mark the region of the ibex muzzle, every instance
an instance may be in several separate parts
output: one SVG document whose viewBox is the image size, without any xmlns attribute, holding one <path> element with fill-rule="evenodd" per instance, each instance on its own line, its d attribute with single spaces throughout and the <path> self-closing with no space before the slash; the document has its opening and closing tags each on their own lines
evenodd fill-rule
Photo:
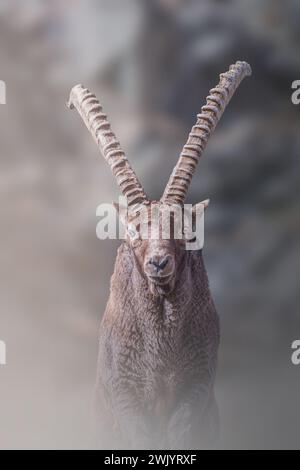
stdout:
<svg viewBox="0 0 300 470">
<path fill-rule="evenodd" d="M 144 268 L 146 273 L 150 278 L 157 279 L 169 278 L 174 272 L 174 266 L 175 264 L 173 256 L 167 253 L 165 253 L 159 246 L 159 250 L 154 250 L 154 253 L 160 253 L 153 256 L 151 255 L 146 257 Z"/>
<path fill-rule="evenodd" d="M 97 379 L 97 399 L 101 431 L 101 447 L 106 448 L 145 448 L 197 449 L 212 444 L 217 435 L 218 423 L 218 413 L 214 393 L 214 385 L 219 339 L 219 322 L 211 295 L 201 249 L 192 252 L 186 249 L 192 228 L 183 224 L 181 229 L 175 230 L 183 216 L 181 209 L 174 214 L 172 228 L 168 237 L 163 236 L 160 221 L 152 234 L 153 218 L 152 209 L 158 209 L 159 219 L 173 206 L 183 209 L 185 198 L 199 159 L 224 110 L 243 78 L 251 73 L 250 66 L 244 62 L 237 62 L 225 73 L 220 75 L 220 83 L 211 90 L 183 149 L 160 201 L 149 200 L 122 150 L 96 97 L 80 84 L 71 90 L 69 106 L 77 109 L 109 165 L 127 202 L 128 210 L 122 222 L 126 228 L 126 240 L 119 248 L 111 283 L 110 297 L 100 326 L 99 357 Z M 192 207 L 195 213 L 203 211 L 207 206 L 207 200 Z M 142 209 L 150 216 L 137 221 L 137 214 Z M 152 232 L 150 237 L 143 237 L 144 230 Z"/>
<path fill-rule="evenodd" d="M 142 255 L 141 260 L 143 270 L 148 280 L 150 289 L 153 294 L 157 293 L 161 294 L 166 293 L 170 293 L 173 289 L 177 265 L 179 261 L 176 244 L 174 240 L 151 240 L 146 243 L 144 255 Z M 136 257 L 140 257 L 138 253 Z"/>
</svg>

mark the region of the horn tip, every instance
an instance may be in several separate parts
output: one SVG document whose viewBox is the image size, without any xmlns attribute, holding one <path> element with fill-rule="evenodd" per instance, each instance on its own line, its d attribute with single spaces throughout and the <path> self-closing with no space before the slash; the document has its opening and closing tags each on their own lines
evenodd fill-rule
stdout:
<svg viewBox="0 0 300 470">
<path fill-rule="evenodd" d="M 66 106 L 70 109 L 74 109 L 73 97 L 76 92 L 85 88 L 84 87 L 82 84 L 78 84 L 74 86 L 73 86 L 70 92 L 69 99 L 66 104 Z"/>
<path fill-rule="evenodd" d="M 74 85 L 71 90 L 71 92 L 74 90 L 81 88 L 85 88 L 84 87 L 82 84 L 76 84 L 78 85 Z"/>
<path fill-rule="evenodd" d="M 235 65 L 241 67 L 243 67 L 244 71 L 246 76 L 250 76 L 252 75 L 252 71 L 251 67 L 249 63 L 245 61 L 237 61 Z"/>
</svg>

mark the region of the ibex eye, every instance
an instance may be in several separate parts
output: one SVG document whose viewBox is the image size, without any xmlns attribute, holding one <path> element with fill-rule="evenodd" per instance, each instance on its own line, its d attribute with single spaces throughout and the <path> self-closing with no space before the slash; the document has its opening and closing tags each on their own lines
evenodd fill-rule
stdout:
<svg viewBox="0 0 300 470">
<path fill-rule="evenodd" d="M 138 238 L 138 233 L 136 229 L 132 227 L 130 227 L 127 229 L 128 235 L 129 235 L 131 239 L 135 239 Z"/>
</svg>

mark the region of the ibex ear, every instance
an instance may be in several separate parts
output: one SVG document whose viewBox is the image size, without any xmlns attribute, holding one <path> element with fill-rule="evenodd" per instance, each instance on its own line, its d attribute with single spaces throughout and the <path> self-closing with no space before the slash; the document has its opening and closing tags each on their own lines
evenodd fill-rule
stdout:
<svg viewBox="0 0 300 470">
<path fill-rule="evenodd" d="M 192 216 L 193 224 L 192 229 L 195 230 L 195 225 L 194 225 L 196 217 L 196 216 L 200 218 L 203 214 L 206 209 L 208 208 L 210 201 L 209 199 L 206 199 L 194 205 L 193 204 L 192 212 Z"/>
<path fill-rule="evenodd" d="M 208 208 L 210 201 L 210 199 L 206 199 L 198 203 L 193 206 L 193 211 L 195 211 L 197 213 L 198 210 L 203 210 L 203 212 Z"/>
<path fill-rule="evenodd" d="M 185 227 L 184 229 L 185 239 L 190 247 L 188 249 L 194 250 L 198 250 L 203 248 L 204 240 L 204 226 L 203 215 L 205 210 L 209 204 L 209 199 L 207 199 L 194 205 L 190 214 L 189 221 L 185 220 Z"/>
</svg>

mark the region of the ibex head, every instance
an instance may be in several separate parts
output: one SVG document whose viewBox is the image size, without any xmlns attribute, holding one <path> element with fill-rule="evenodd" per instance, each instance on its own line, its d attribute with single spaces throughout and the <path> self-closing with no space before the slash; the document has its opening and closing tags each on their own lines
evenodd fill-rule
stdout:
<svg viewBox="0 0 300 470">
<path fill-rule="evenodd" d="M 117 211 L 126 230 L 126 242 L 132 253 L 138 270 L 148 281 L 149 287 L 152 293 L 161 295 L 169 293 L 173 290 L 178 272 L 186 254 L 186 249 L 195 249 L 197 232 L 195 228 L 196 222 L 202 215 L 209 202 L 206 200 L 191 207 L 160 201 L 151 201 L 131 209 L 115 204 Z M 188 248 L 188 243 L 192 245 L 193 248 Z"/>
<path fill-rule="evenodd" d="M 211 90 L 191 132 L 174 169 L 160 201 L 150 201 L 143 189 L 128 161 L 96 97 L 81 85 L 75 86 L 71 91 L 68 106 L 76 108 L 96 142 L 105 159 L 108 163 L 127 202 L 127 209 L 126 213 L 118 208 L 121 219 L 126 229 L 126 242 L 132 250 L 138 267 L 142 275 L 148 279 L 150 289 L 153 293 L 164 294 L 170 293 L 173 289 L 175 284 L 175 274 L 186 254 L 186 244 L 190 237 L 194 216 L 204 211 L 208 204 L 208 200 L 193 206 L 190 222 L 187 226 L 184 214 L 183 207 L 187 192 L 198 162 L 208 141 L 232 96 L 244 77 L 251 74 L 251 67 L 245 62 L 237 62 L 225 73 L 221 74 L 219 84 Z M 163 226 L 166 214 L 170 216 L 171 224 L 169 233 L 166 238 Z M 153 213 L 157 214 L 155 227 L 153 230 Z"/>
</svg>

